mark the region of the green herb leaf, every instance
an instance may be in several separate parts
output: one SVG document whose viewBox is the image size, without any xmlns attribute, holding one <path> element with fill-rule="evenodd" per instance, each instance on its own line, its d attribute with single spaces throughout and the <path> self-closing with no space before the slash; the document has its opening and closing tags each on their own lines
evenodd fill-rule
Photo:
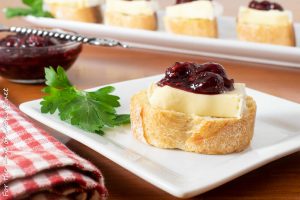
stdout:
<svg viewBox="0 0 300 200">
<path fill-rule="evenodd" d="M 6 8 L 5 11 L 6 18 L 11 18 L 19 16 L 25 16 L 29 15 L 33 12 L 32 9 L 20 8 Z"/>
<path fill-rule="evenodd" d="M 102 88 L 94 92 L 89 92 L 88 94 L 90 97 L 108 104 L 113 107 L 118 107 L 120 106 L 119 101 L 120 98 L 118 96 L 110 95 L 114 90 L 115 89 L 111 86 L 107 86 L 107 87 Z"/>
<path fill-rule="evenodd" d="M 106 127 L 112 127 L 122 125 L 130 122 L 130 115 L 118 115 L 115 109 L 120 106 L 119 97 L 111 94 L 114 90 L 114 87 L 110 86 L 104 87 L 92 92 L 81 91 L 75 88 L 70 82 L 63 68 L 59 66 L 56 71 L 52 67 L 48 68 L 45 68 L 46 85 L 49 85 L 43 89 L 43 92 L 47 94 L 41 103 L 41 112 L 53 114 L 57 111 L 61 120 L 66 121 L 82 129 L 102 135 L 104 134 L 102 129 Z"/>
<path fill-rule="evenodd" d="M 23 3 L 28 6 L 32 7 L 35 3 L 35 2 L 39 2 L 38 3 L 43 1 L 37 0 L 22 0 Z"/>
<path fill-rule="evenodd" d="M 64 70 L 61 66 L 58 66 L 57 71 L 57 73 L 50 65 L 50 68 L 45 68 L 45 72 L 46 84 L 47 85 L 51 87 L 58 88 L 65 88 L 70 87 L 72 86 L 69 80 L 68 79 L 66 74 Z"/>
<path fill-rule="evenodd" d="M 117 126 L 130 123 L 130 115 L 126 114 L 122 114 L 124 115 L 118 115 L 115 120 L 115 125 Z"/>
<path fill-rule="evenodd" d="M 24 4 L 29 7 L 27 8 L 6 8 L 5 10 L 5 14 L 7 18 L 9 18 L 21 16 L 26 16 L 30 15 L 38 17 L 54 17 L 48 12 L 43 10 L 43 0 L 22 0 L 23 4 Z"/>
</svg>

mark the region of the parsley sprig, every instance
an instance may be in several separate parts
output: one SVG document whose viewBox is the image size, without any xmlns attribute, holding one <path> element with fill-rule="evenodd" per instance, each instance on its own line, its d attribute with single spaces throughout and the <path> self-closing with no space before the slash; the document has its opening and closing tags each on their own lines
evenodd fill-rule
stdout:
<svg viewBox="0 0 300 200">
<path fill-rule="evenodd" d="M 120 98 L 111 94 L 114 90 L 114 87 L 110 86 L 104 87 L 92 92 L 88 92 L 76 89 L 70 82 L 63 68 L 59 66 L 56 71 L 51 67 L 45 69 L 46 86 L 43 90 L 47 95 L 43 97 L 43 101 L 41 103 L 41 112 L 53 114 L 57 111 L 61 120 L 66 121 L 84 130 L 100 134 L 104 134 L 103 129 L 105 127 L 113 127 L 131 122 L 128 114 L 120 115 L 116 113 L 116 108 L 120 106 L 119 100 Z"/>
<path fill-rule="evenodd" d="M 21 16 L 26 16 L 30 15 L 38 17 L 53 17 L 50 12 L 44 11 L 43 6 L 43 0 L 22 0 L 23 4 L 24 4 L 28 7 L 26 8 L 6 8 L 5 10 L 5 14 L 7 18 L 11 18 Z"/>
</svg>

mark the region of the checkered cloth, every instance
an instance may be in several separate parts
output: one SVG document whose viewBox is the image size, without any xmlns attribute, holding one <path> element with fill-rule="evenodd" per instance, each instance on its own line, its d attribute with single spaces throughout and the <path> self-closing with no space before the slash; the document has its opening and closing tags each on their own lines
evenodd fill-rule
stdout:
<svg viewBox="0 0 300 200">
<path fill-rule="evenodd" d="M 40 200 L 45 199 L 74 199 L 78 200 L 91 199 L 106 199 L 108 194 L 103 181 L 103 177 L 100 171 L 91 163 L 75 154 L 53 137 L 37 127 L 27 118 L 13 105 L 6 99 L 0 96 L 0 153 L 1 157 L 0 166 L 0 200 L 23 199 L 36 199 Z"/>
</svg>

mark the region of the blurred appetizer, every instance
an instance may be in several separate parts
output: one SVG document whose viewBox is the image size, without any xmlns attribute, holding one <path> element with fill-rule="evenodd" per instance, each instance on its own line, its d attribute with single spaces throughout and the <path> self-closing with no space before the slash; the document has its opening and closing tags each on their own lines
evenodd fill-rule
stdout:
<svg viewBox="0 0 300 200">
<path fill-rule="evenodd" d="M 187 62 L 177 62 L 167 69 L 164 78 L 157 83 L 153 83 L 149 88 L 138 93 L 132 97 L 130 106 L 132 129 L 134 137 L 143 142 L 157 147 L 164 148 L 181 149 L 185 151 L 207 154 L 226 154 L 234 152 L 239 152 L 248 147 L 253 136 L 254 125 L 256 112 L 256 103 L 245 91 L 245 84 L 241 83 L 234 83 L 234 80 L 228 78 L 222 65 L 215 63 L 198 64 Z"/>
<path fill-rule="evenodd" d="M 260 2 L 254 0 L 250 2 L 248 7 L 241 7 L 239 11 L 237 22 L 237 33 L 240 40 L 255 42 L 289 46 L 295 46 L 295 34 L 292 19 L 292 13 L 289 11 L 285 11 L 282 6 L 277 3 L 266 1 L 262 1 Z"/>
<path fill-rule="evenodd" d="M 213 3 L 207 0 L 177 0 L 176 5 L 168 6 L 166 9 L 166 15 L 164 19 L 165 27 L 167 31 L 172 33 L 186 35 L 208 37 L 214 38 L 218 37 L 217 22 L 215 15 Z"/>
<path fill-rule="evenodd" d="M 100 1 L 98 0 L 44 0 L 45 3 L 50 12 L 54 17 L 58 19 L 69 20 L 84 22 L 95 23 L 100 23 L 102 20 L 100 6 Z"/>
<path fill-rule="evenodd" d="M 153 30 L 157 30 L 157 20 L 156 13 L 150 1 L 140 0 L 106 0 L 106 9 L 104 19 L 105 17 L 105 24 L 110 25 L 138 29 Z"/>
</svg>

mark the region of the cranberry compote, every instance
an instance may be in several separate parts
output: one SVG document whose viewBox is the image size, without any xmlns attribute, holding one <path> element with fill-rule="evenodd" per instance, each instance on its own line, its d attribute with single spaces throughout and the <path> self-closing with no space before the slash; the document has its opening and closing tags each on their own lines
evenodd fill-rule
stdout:
<svg viewBox="0 0 300 200">
<path fill-rule="evenodd" d="M 29 35 L 25 35 L 18 34 L 14 35 L 8 35 L 0 40 L 0 75 L 11 80 L 11 81 L 23 83 L 35 83 L 42 82 L 44 78 L 44 67 L 48 67 L 51 66 L 55 68 L 59 65 L 67 69 L 72 65 L 81 51 L 82 45 L 78 43 L 62 41 L 57 39 L 40 37 L 41 36 Z"/>
<path fill-rule="evenodd" d="M 176 0 L 176 4 L 189 3 L 189 2 L 198 1 L 196 0 Z M 212 0 L 210 0 L 210 1 L 211 1 Z"/>
<path fill-rule="evenodd" d="M 252 0 L 249 4 L 249 6 L 247 7 L 254 9 L 261 10 L 265 10 L 267 11 L 272 10 L 276 10 L 283 11 L 284 10 L 282 6 L 280 4 L 272 2 L 266 1 L 261 1 L 261 2 L 254 0 Z"/>
<path fill-rule="evenodd" d="M 16 35 L 9 35 L 4 38 L 3 37 L 0 41 L 0 46 L 3 47 L 16 47 L 20 48 L 33 47 L 44 47 L 51 46 L 59 44 L 65 43 L 65 41 L 61 41 L 54 38 L 44 38 L 40 36 L 32 35 L 28 35 L 18 34 Z"/>
<path fill-rule="evenodd" d="M 189 62 L 177 62 L 172 66 L 167 69 L 164 78 L 157 83 L 158 85 L 162 87 L 166 85 L 183 90 L 199 94 L 220 94 L 225 92 L 234 90 L 234 85 L 233 87 L 234 79 L 228 79 L 227 75 L 222 65 L 216 63 L 210 62 L 202 64 L 198 64 Z"/>
</svg>

